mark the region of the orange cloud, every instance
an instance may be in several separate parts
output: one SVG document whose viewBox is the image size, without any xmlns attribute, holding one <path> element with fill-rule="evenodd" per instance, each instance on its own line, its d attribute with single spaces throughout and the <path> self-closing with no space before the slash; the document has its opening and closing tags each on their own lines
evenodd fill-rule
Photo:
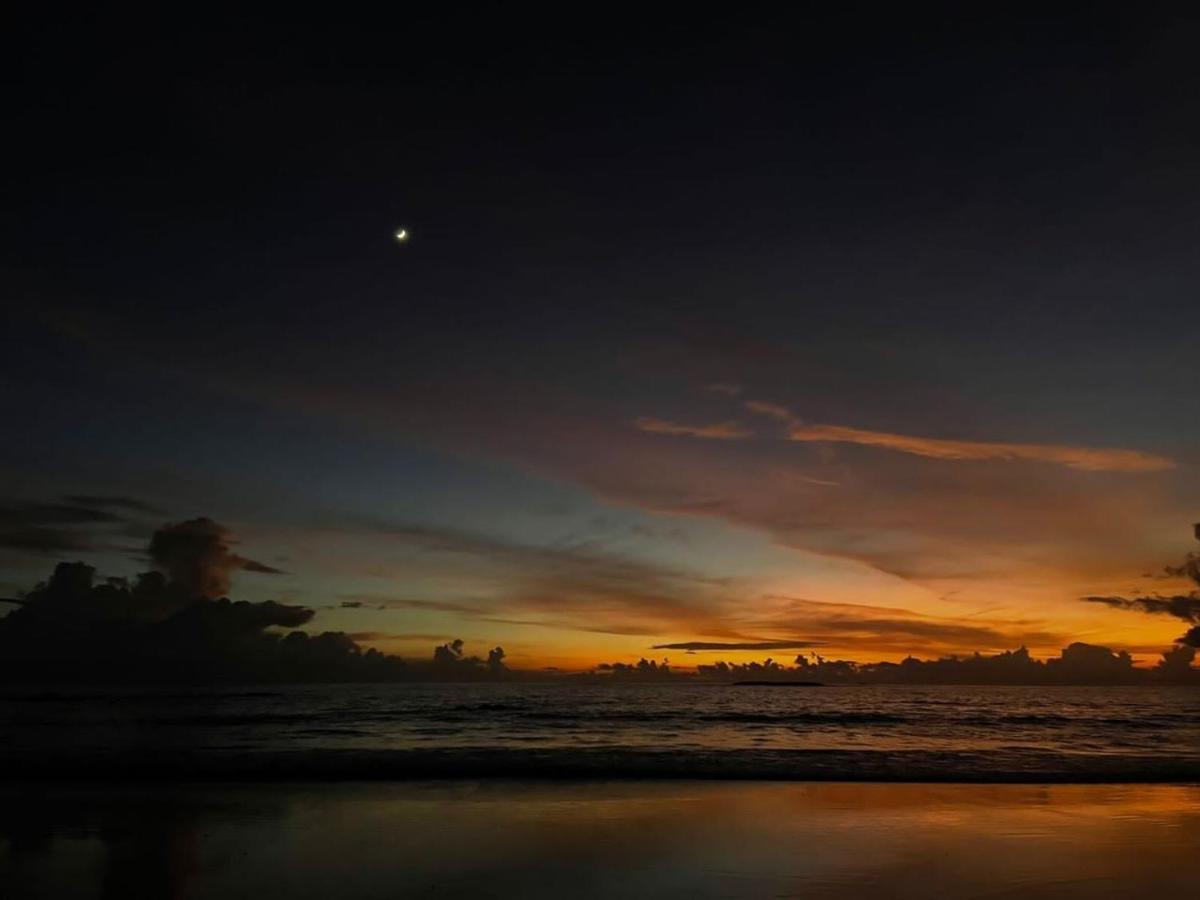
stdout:
<svg viewBox="0 0 1200 900">
<path fill-rule="evenodd" d="M 649 433 L 717 440 L 742 440 L 753 436 L 752 432 L 733 422 L 728 422 L 705 425 L 690 425 L 649 417 L 641 417 L 635 420 L 635 425 L 641 430 Z"/>
<path fill-rule="evenodd" d="M 904 608 L 852 603 L 830 602 L 783 596 L 768 596 L 761 599 L 737 624 L 756 633 L 799 634 L 812 646 L 835 648 L 863 655 L 903 654 L 916 651 L 928 654 L 965 653 L 976 651 L 996 652 L 1021 646 L 1052 653 L 1070 640 L 1070 633 L 1041 621 L 996 617 L 978 618 L 931 615 Z"/>
<path fill-rule="evenodd" d="M 784 407 L 759 401 L 750 401 L 746 405 L 750 410 L 787 423 L 787 437 L 790 441 L 847 443 L 878 447 L 929 458 L 949 460 L 994 460 L 1009 461 L 1022 460 L 1047 462 L 1087 471 L 1146 472 L 1167 470 L 1176 467 L 1173 460 L 1143 451 L 1113 448 L 1092 448 L 1067 445 L 970 441 L 924 437 L 824 424 L 804 424 Z"/>
<path fill-rule="evenodd" d="M 781 406 L 763 401 L 747 401 L 745 404 L 746 408 L 754 412 L 771 417 L 790 424 L 798 423 L 798 421 L 789 410 Z"/>
</svg>

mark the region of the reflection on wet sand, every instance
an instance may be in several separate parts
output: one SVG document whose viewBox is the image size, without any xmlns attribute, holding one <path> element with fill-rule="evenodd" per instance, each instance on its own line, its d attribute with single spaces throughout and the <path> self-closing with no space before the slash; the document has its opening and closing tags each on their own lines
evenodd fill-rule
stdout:
<svg viewBox="0 0 1200 900">
<path fill-rule="evenodd" d="M 1171 786 L 1008 786 L 755 783 L 526 783 L 497 781 L 376 784 L 56 788 L 32 786 L 0 789 L 0 883 L 4 897 L 230 897 L 272 893 L 289 897 L 470 896 L 558 897 L 679 896 L 927 897 L 932 896 L 1114 897 L 1136 892 L 1190 892 L 1200 840 L 1200 788 Z"/>
</svg>

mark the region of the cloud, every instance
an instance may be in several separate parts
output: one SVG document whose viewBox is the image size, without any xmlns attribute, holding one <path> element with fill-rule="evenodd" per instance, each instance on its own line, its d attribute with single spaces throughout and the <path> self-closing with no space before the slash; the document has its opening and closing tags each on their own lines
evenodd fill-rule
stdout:
<svg viewBox="0 0 1200 900">
<path fill-rule="evenodd" d="M 740 385 L 729 383 L 713 383 L 708 385 L 706 389 L 710 392 L 732 397 L 737 396 L 743 391 Z"/>
<path fill-rule="evenodd" d="M 1175 468 L 1175 463 L 1170 459 L 1136 450 L 1091 448 L 1061 445 L 983 442 L 927 438 L 828 425 L 795 426 L 788 431 L 789 440 L 804 442 L 841 442 L 880 447 L 910 454 L 944 460 L 1026 460 L 1053 463 L 1086 471 L 1150 472 Z"/>
<path fill-rule="evenodd" d="M 0 527 L 0 546 L 17 551 L 44 555 L 74 552 L 87 552 L 96 548 L 91 536 L 67 530 L 30 525 L 20 526 L 6 525 Z"/>
<path fill-rule="evenodd" d="M 51 554 L 74 552 L 90 552 L 106 545 L 110 527 L 123 523 L 123 516 L 104 508 L 105 504 L 84 502 L 97 498 L 79 497 L 67 497 L 64 502 L 47 503 L 11 502 L 0 504 L 0 546 L 26 553 Z"/>
<path fill-rule="evenodd" d="M 831 443 L 798 444 L 784 441 L 656 440 L 632 427 L 624 416 L 608 417 L 580 408 L 579 397 L 566 386 L 438 369 L 436 381 L 422 375 L 375 390 L 320 386 L 276 372 L 255 379 L 221 382 L 229 391 L 250 392 L 256 399 L 300 407 L 310 414 L 354 421 L 364 428 L 418 436 L 449 452 L 475 454 L 505 462 L 547 478 L 580 484 L 605 503 L 630 505 L 652 513 L 701 517 L 763 532 L 781 546 L 860 563 L 944 593 L 946 579 L 966 580 L 993 594 L 1017 580 L 1063 598 L 1089 593 L 1109 593 L 1124 565 L 1141 565 L 1146 553 L 1162 546 L 1150 522 L 1179 512 L 1179 476 L 1148 479 L 1103 478 L 1093 471 L 1062 465 L 952 465 L 941 459 L 908 452 L 833 454 Z M 693 369 L 699 383 L 768 380 L 748 356 L 745 369 Z M 804 384 L 805 403 L 835 421 L 839 402 Z M 794 417 L 786 408 L 753 400 L 759 412 L 770 408 L 786 427 Z M 782 347 L 776 358 L 782 367 L 790 358 Z M 1095 578 L 1101 566 L 1113 580 Z M 539 397 L 537 405 L 525 402 L 531 392 Z M 785 366 L 774 375 L 791 378 Z"/>
<path fill-rule="evenodd" d="M 283 637 L 272 629 L 296 629 L 312 621 L 313 609 L 270 601 L 254 603 L 213 596 L 229 587 L 229 574 L 250 562 L 232 553 L 230 531 L 206 518 L 159 528 L 151 540 L 150 555 L 163 571 L 142 572 L 133 582 L 117 577 L 97 583 L 95 569 L 83 563 L 58 563 L 48 581 L 29 592 L 20 604 L 0 620 L 0 683 L 129 681 L 152 683 L 180 681 L 385 680 L 406 676 L 403 662 L 372 650 L 365 652 L 348 636 L 330 631 L 314 636 L 294 630 Z"/>
<path fill-rule="evenodd" d="M 355 641 L 372 642 L 395 641 L 425 641 L 438 643 L 447 641 L 449 636 L 444 633 L 385 632 L 377 631 L 367 631 L 351 632 L 347 635 Z"/>
<path fill-rule="evenodd" d="M 773 596 L 763 598 L 763 612 L 743 620 L 742 625 L 760 631 L 781 631 L 808 635 L 810 641 L 828 646 L 869 648 L 875 652 L 888 651 L 909 652 L 916 648 L 935 648 L 939 652 L 995 651 L 1018 645 L 1060 646 L 1068 639 L 1064 634 L 1039 627 L 1038 623 L 999 620 L 986 623 L 925 614 L 906 609 L 859 604 L 826 602 L 790 597 Z"/>
<path fill-rule="evenodd" d="M 486 615 L 489 610 L 483 606 L 443 601 L 403 598 L 398 598 L 368 594 L 343 594 L 340 606 L 344 608 L 359 608 L 368 606 L 377 610 L 397 609 L 402 610 L 425 610 L 454 613 L 471 616 Z"/>
<path fill-rule="evenodd" d="M 435 676 L 455 679 L 465 676 L 469 677 L 479 673 L 485 672 L 494 677 L 507 675 L 507 668 L 503 661 L 507 655 L 501 646 L 490 649 L 486 661 L 474 656 L 465 656 L 464 643 L 460 638 L 437 646 L 434 651 L 432 665 Z"/>
<path fill-rule="evenodd" d="M 1200 596 L 1191 594 L 1166 597 L 1156 595 L 1152 596 L 1137 596 L 1129 598 L 1117 596 L 1090 596 L 1081 598 L 1084 602 L 1097 603 L 1120 609 L 1139 611 L 1151 614 L 1159 614 L 1172 616 L 1194 624 L 1200 624 Z"/>
<path fill-rule="evenodd" d="M 75 504 L 26 504 L 0 508 L 0 521 L 7 523 L 11 522 L 65 525 L 109 523 L 119 521 L 119 517 L 108 511 Z"/>
<path fill-rule="evenodd" d="M 267 574 L 281 574 L 279 570 L 256 561 L 242 557 L 233 552 L 228 529 L 207 518 L 199 518 L 164 526 L 152 536 L 149 548 L 149 555 L 153 563 L 191 596 L 213 599 L 228 593 L 232 573 L 238 569 Z"/>
<path fill-rule="evenodd" d="M 1175 462 L 1165 457 L 1137 450 L 1080 447 L 1068 445 L 970 441 L 924 437 L 825 424 L 805 424 L 784 407 L 758 401 L 751 401 L 744 404 L 752 411 L 777 419 L 787 425 L 786 436 L 788 440 L 799 442 L 846 443 L 876 447 L 934 459 L 961 461 L 965 460 L 1032 461 L 1051 463 L 1085 471 L 1152 472 L 1175 468 Z"/>
<path fill-rule="evenodd" d="M 453 563 L 456 581 L 478 582 L 470 597 L 437 602 L 405 599 L 386 601 L 389 606 L 450 611 L 487 621 L 534 626 L 569 628 L 607 633 L 640 635 L 674 630 L 684 623 L 693 631 L 705 627 L 724 629 L 716 609 L 734 601 L 735 587 L 728 580 L 709 577 L 684 569 L 596 551 L 578 546 L 541 546 L 518 543 L 471 532 L 398 523 L 372 522 L 364 524 L 375 533 L 424 552 L 405 562 L 406 575 L 421 567 L 433 573 L 444 572 L 447 564 L 436 559 L 437 553 L 460 557 Z M 701 633 L 722 636 L 724 631 L 701 631 Z"/>
<path fill-rule="evenodd" d="M 661 649 L 695 651 L 746 651 L 761 650 L 765 651 L 780 650 L 801 650 L 824 646 L 824 642 L 818 641 L 796 641 L 783 640 L 779 641 L 725 642 L 691 641 L 651 645 L 651 649 Z"/>
<path fill-rule="evenodd" d="M 88 507 L 93 507 L 105 509 L 115 509 L 130 513 L 153 515 L 162 515 L 162 510 L 138 499 L 122 496 L 100 495 L 72 495 L 64 498 L 68 502 Z"/>
<path fill-rule="evenodd" d="M 634 423 L 639 430 L 649 433 L 672 436 L 684 436 L 703 439 L 718 440 L 742 440 L 752 437 L 753 433 L 734 422 L 727 422 L 704 425 L 688 425 L 650 417 L 639 417 Z"/>
<path fill-rule="evenodd" d="M 1118 596 L 1087 596 L 1079 599 L 1085 602 L 1103 604 L 1114 608 L 1137 611 L 1154 615 L 1167 615 L 1181 620 L 1194 626 L 1176 639 L 1177 643 L 1193 648 L 1200 647 L 1200 590 L 1193 590 L 1189 594 L 1164 597 L 1159 595 L 1126 597 Z M 1188 579 L 1200 589 L 1200 553 L 1188 553 L 1181 565 L 1164 567 L 1168 576 Z M 1194 536 L 1200 541 L 1200 522 L 1193 526 Z"/>
<path fill-rule="evenodd" d="M 314 614 L 312 609 L 294 605 L 281 604 L 274 601 L 267 601 L 259 603 L 250 603 L 246 601 L 228 602 L 228 617 L 238 631 L 254 632 L 271 627 L 297 628 L 311 620 Z M 214 608 L 201 606 L 196 608 L 203 610 Z"/>
<path fill-rule="evenodd" d="M 779 405 L 761 401 L 746 401 L 744 405 L 750 411 L 773 418 L 786 423 L 794 423 L 797 421 L 791 412 L 787 409 Z"/>
</svg>

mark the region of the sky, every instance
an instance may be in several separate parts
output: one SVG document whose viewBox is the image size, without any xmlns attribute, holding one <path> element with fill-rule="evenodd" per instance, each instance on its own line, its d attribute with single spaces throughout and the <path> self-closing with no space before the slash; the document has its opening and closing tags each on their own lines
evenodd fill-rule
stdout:
<svg viewBox="0 0 1200 900">
<path fill-rule="evenodd" d="M 314 607 L 313 630 L 344 631 L 385 652 L 426 657 L 437 642 L 504 647 L 513 667 L 577 669 L 650 655 L 679 665 L 811 653 L 865 661 L 1026 647 L 1043 657 L 1078 639 L 1122 649 L 1149 663 L 1178 637 L 1179 620 L 1081 597 L 1182 592 L 1187 583 L 1162 571 L 1193 549 L 1192 522 L 1200 518 L 1200 419 L 1195 415 L 1200 145 L 1195 21 L 1126 10 L 1122 17 L 869 18 L 846 11 L 757 20 L 626 21 L 609 12 L 588 21 L 411 17 L 402 25 L 213 20 L 186 32 L 107 17 L 18 25 L 20 51 L 8 65 L 14 155 L 3 171 L 3 306 L 0 593 L 15 597 L 68 557 L 120 576 L 146 567 L 146 541 L 161 524 L 209 516 L 237 534 L 239 551 L 279 572 L 239 571 L 232 596 Z"/>
</svg>

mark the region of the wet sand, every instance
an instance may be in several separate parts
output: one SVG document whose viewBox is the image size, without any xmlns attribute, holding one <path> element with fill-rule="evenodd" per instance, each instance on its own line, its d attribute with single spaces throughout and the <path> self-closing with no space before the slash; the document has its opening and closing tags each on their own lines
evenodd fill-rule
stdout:
<svg viewBox="0 0 1200 900">
<path fill-rule="evenodd" d="M 391 783 L 87 786 L 0 786 L 0 897 L 50 897 L 474 897 L 1128 897 L 1133 893 L 1190 896 L 1200 851 L 1200 787 L 1163 785 L 989 785 L 812 783 L 443 781 Z"/>
</svg>

